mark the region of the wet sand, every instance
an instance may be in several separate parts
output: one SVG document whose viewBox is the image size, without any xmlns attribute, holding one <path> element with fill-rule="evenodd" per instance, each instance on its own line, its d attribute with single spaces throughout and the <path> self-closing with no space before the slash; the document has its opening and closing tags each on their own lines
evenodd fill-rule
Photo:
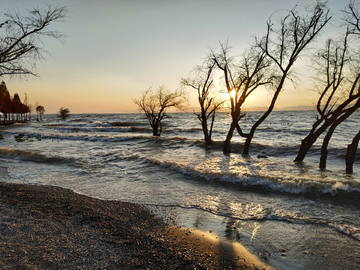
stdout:
<svg viewBox="0 0 360 270">
<path fill-rule="evenodd" d="M 7 269 L 273 269 L 263 263 L 238 243 L 230 242 L 207 233 L 195 230 L 170 226 L 157 218 L 142 206 L 137 204 L 115 201 L 104 201 L 84 196 L 62 188 L 44 186 L 0 183 L 0 269 Z"/>
</svg>

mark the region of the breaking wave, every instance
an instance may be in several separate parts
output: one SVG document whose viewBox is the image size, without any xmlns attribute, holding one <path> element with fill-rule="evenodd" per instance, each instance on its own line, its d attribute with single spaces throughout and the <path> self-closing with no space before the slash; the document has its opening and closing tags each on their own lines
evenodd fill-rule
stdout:
<svg viewBox="0 0 360 270">
<path fill-rule="evenodd" d="M 0 157 L 3 158 L 22 160 L 26 161 L 30 161 L 46 163 L 52 163 L 56 164 L 63 163 L 74 163 L 76 159 L 72 158 L 68 158 L 56 156 L 48 156 L 50 155 L 44 153 L 39 150 L 29 150 L 23 149 L 25 150 L 0 148 Z"/>
</svg>

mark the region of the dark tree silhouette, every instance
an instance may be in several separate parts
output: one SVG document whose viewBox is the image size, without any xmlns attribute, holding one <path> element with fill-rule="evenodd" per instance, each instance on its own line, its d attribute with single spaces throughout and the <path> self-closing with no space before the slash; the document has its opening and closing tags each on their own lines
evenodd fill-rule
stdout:
<svg viewBox="0 0 360 270">
<path fill-rule="evenodd" d="M 309 133 L 302 141 L 297 155 L 294 161 L 303 161 L 310 148 L 314 144 L 321 134 L 329 128 L 322 145 L 320 163 L 320 168 L 326 168 L 327 148 L 330 139 L 336 127 L 360 107 L 360 101 L 359 84 L 360 74 L 355 74 L 352 81 L 344 80 L 345 64 L 348 63 L 349 59 L 341 58 L 346 56 L 346 50 L 343 50 L 343 57 L 339 51 L 340 47 L 331 47 L 332 42 L 328 41 L 327 43 L 328 53 L 324 55 L 327 62 L 326 66 L 325 66 L 327 78 L 322 92 L 317 103 L 317 110 L 319 115 L 317 119 Z M 348 93 L 346 98 L 341 101 L 340 93 L 347 90 Z"/>
<path fill-rule="evenodd" d="M 354 137 L 352 141 L 352 143 L 347 146 L 346 157 L 346 173 L 351 174 L 353 173 L 353 164 L 355 160 L 356 155 L 356 151 L 358 147 L 358 145 L 360 138 L 360 130 Z"/>
<path fill-rule="evenodd" d="M 15 92 L 14 97 L 11 102 L 11 107 L 12 121 L 15 122 L 20 122 L 25 121 L 25 114 L 27 114 L 29 110 L 28 106 L 25 104 L 21 102 L 20 96 L 16 93 Z M 16 115 L 16 117 L 13 116 Z"/>
<path fill-rule="evenodd" d="M 142 96 L 138 99 L 133 99 L 133 102 L 143 111 L 151 126 L 153 131 L 153 136 L 160 136 L 162 132 L 162 125 L 161 121 L 167 118 L 166 109 L 173 107 L 181 110 L 187 101 L 187 94 L 182 90 L 178 90 L 171 92 L 164 87 L 165 86 L 160 86 L 156 92 L 152 91 L 151 88 L 143 92 Z"/>
<path fill-rule="evenodd" d="M 4 117 L 4 124 L 6 124 L 8 114 L 10 113 L 11 109 L 11 101 L 10 94 L 4 81 L 2 81 L 0 85 L 0 111 L 3 113 Z"/>
<path fill-rule="evenodd" d="M 58 117 L 63 120 L 65 120 L 70 117 L 70 110 L 67 108 L 61 107 L 63 108 L 60 108 Z"/>
<path fill-rule="evenodd" d="M 229 56 L 229 50 L 227 45 L 221 45 L 221 52 L 218 54 L 212 53 L 212 57 L 218 66 L 224 73 L 225 84 L 230 97 L 232 122 L 226 139 L 224 143 L 224 152 L 231 152 L 230 143 L 235 128 L 241 136 L 246 138 L 243 154 L 248 155 L 251 142 L 254 136 L 256 130 L 271 113 L 282 90 L 286 79 L 290 76 L 294 63 L 301 57 L 303 52 L 308 46 L 318 35 L 331 18 L 329 15 L 329 11 L 324 3 L 317 2 L 312 8 L 308 10 L 307 15 L 303 16 L 295 9 L 291 10 L 285 17 L 280 20 L 278 25 L 274 24 L 270 18 L 267 23 L 267 31 L 264 37 L 260 39 L 255 38 L 255 46 L 248 52 L 244 54 L 241 62 L 234 64 L 233 61 L 234 58 Z M 240 119 L 245 115 L 241 111 L 241 107 L 244 103 L 247 97 L 255 91 L 258 87 L 264 85 L 270 85 L 274 90 L 271 101 L 268 108 L 252 126 L 248 133 L 243 132 L 239 124 Z"/>
<path fill-rule="evenodd" d="M 44 115 L 45 111 L 45 110 L 44 106 L 40 105 L 39 104 L 36 108 L 37 116 L 37 120 L 39 120 L 37 121 L 42 120 L 42 116 Z M 60 115 L 61 113 L 61 109 L 63 109 L 62 107 L 60 110 Z"/>
<path fill-rule="evenodd" d="M 348 27 L 348 31 L 352 34 L 360 36 L 360 14 L 356 7 L 355 6 L 355 2 L 356 1 L 352 0 L 343 12 L 343 18 L 345 22 L 346 22 Z"/>
<path fill-rule="evenodd" d="M 319 51 L 313 58 L 316 64 L 318 73 L 316 83 L 318 88 L 320 88 L 319 97 L 317 104 L 317 108 L 318 116 L 309 133 L 302 141 L 297 155 L 294 161 L 302 162 L 312 145 L 314 144 L 321 134 L 327 131 L 322 143 L 319 167 L 325 170 L 328 152 L 327 148 L 334 131 L 339 125 L 356 111 L 360 106 L 360 60 L 357 53 L 351 50 L 350 39 L 351 31 L 347 31 L 342 40 L 338 41 L 330 39 L 326 41 L 325 49 Z M 354 42 L 355 49 L 358 45 Z"/>
<path fill-rule="evenodd" d="M 26 15 L 22 15 L 18 12 L 9 12 L 4 14 L 5 19 L 0 24 L 0 76 L 9 75 L 36 75 L 33 71 L 34 66 L 37 61 L 42 58 L 45 51 L 43 46 L 44 42 L 44 39 L 49 37 L 61 40 L 64 36 L 57 31 L 49 30 L 48 26 L 54 22 L 61 21 L 65 18 L 67 11 L 65 7 L 57 7 L 47 6 L 47 9 L 41 10 L 36 8 L 30 11 Z"/>
<path fill-rule="evenodd" d="M 359 80 L 360 70 L 358 64 L 357 73 L 359 74 L 354 74 L 353 77 L 352 85 L 349 85 L 348 79 L 350 79 L 350 74 L 345 74 L 347 68 L 349 68 L 349 63 L 354 62 L 354 58 L 349 56 L 341 56 L 339 60 L 337 52 L 341 53 L 341 48 L 337 47 L 338 50 L 332 52 L 327 70 L 332 70 L 328 81 L 332 83 L 330 94 L 328 95 L 328 99 L 323 109 L 319 108 L 319 103 L 317 107 L 322 112 L 321 117 L 330 117 L 324 115 L 330 115 L 330 111 L 329 106 L 331 106 L 335 112 L 335 108 L 340 105 L 340 97 L 331 104 L 330 100 L 334 97 L 337 90 L 346 90 L 339 88 L 345 84 L 344 88 L 350 89 L 348 96 L 349 97 L 342 102 L 348 104 L 342 111 L 338 111 L 339 113 L 337 119 L 333 118 L 333 122 L 325 135 L 321 148 L 321 153 L 319 166 L 321 169 L 325 169 L 328 152 L 327 148 L 330 140 L 336 128 L 353 113 L 360 107 L 360 87 Z M 349 51 L 347 47 L 347 43 L 345 38 L 343 51 L 346 51 L 342 54 L 347 55 Z M 354 65 L 350 68 L 353 69 Z M 344 77 L 347 75 L 347 78 Z"/>
<path fill-rule="evenodd" d="M 31 121 L 32 114 L 34 111 L 34 106 L 31 104 L 27 104 L 28 111 L 27 112 L 28 116 L 28 120 Z"/>
<path fill-rule="evenodd" d="M 218 68 L 222 71 L 225 84 L 228 94 L 229 94 L 231 115 L 232 120 L 225 142 L 224 140 L 223 150 L 226 154 L 231 152 L 231 147 L 230 143 L 235 129 L 238 131 L 239 135 L 245 137 L 248 135 L 243 132 L 240 126 L 239 122 L 245 114 L 241 112 L 242 107 L 249 95 L 253 93 L 259 86 L 265 85 L 271 83 L 271 76 L 267 76 L 266 71 L 270 66 L 270 62 L 265 58 L 265 53 L 256 47 L 252 47 L 249 51 L 247 51 L 241 56 L 239 61 L 235 61 L 235 58 L 229 55 L 229 48 L 227 44 L 221 44 L 221 49 L 219 53 L 211 52 L 210 57 L 216 64 Z"/>
<path fill-rule="evenodd" d="M 24 120 L 28 120 L 31 121 L 31 114 L 33 111 L 33 105 L 29 104 L 27 95 L 25 92 L 25 98 L 23 103 L 24 105 L 24 112 L 26 116 L 26 119 Z"/>
<path fill-rule="evenodd" d="M 195 113 L 201 123 L 205 141 L 207 145 L 212 145 L 212 132 L 215 119 L 216 113 L 221 107 L 225 101 L 218 98 L 213 91 L 213 76 L 215 65 L 214 61 L 210 62 L 206 61 L 203 65 L 196 67 L 194 71 L 195 74 L 193 78 L 181 78 L 181 85 L 188 86 L 196 90 L 198 94 L 198 100 L 200 107 L 200 113 Z M 210 127 L 209 124 L 209 119 L 211 119 L 210 122 Z"/>
<path fill-rule="evenodd" d="M 26 103 L 22 103 L 20 97 L 17 93 L 15 94 L 14 95 L 13 99 L 10 98 L 10 94 L 4 81 L 2 81 L 0 85 L 0 112 L 2 112 L 4 116 L 4 124 L 6 124 L 7 118 L 11 116 L 11 118 L 12 122 L 19 121 L 23 121 L 27 120 L 25 115 L 29 112 L 30 108 L 29 107 Z M 27 99 L 26 95 L 24 99 Z"/>
<path fill-rule="evenodd" d="M 256 130 L 261 124 L 270 114 L 273 110 L 276 102 L 283 88 L 285 81 L 289 76 L 296 61 L 301 57 L 303 52 L 318 35 L 331 18 L 329 11 L 325 3 L 318 2 L 306 12 L 308 13 L 303 17 L 296 9 L 291 10 L 284 18 L 280 20 L 278 26 L 273 23 L 270 18 L 267 23 L 267 32 L 261 40 L 255 39 L 258 46 L 272 62 L 277 70 L 276 80 L 273 84 L 274 90 L 270 105 L 263 115 L 254 123 L 246 137 L 243 153 L 248 154 L 251 141 L 254 135 Z"/>
<path fill-rule="evenodd" d="M 16 116 L 15 121 L 19 122 L 19 114 L 21 113 L 21 109 L 22 105 L 19 95 L 16 93 L 15 92 L 14 97 L 12 101 L 12 109 L 11 111 L 13 115 L 16 114 Z"/>
<path fill-rule="evenodd" d="M 351 1 L 350 3 L 343 12 L 345 22 L 348 24 L 348 31 L 352 34 L 358 37 L 360 36 L 360 15 L 358 10 L 355 6 L 355 1 Z M 346 153 L 346 173 L 350 173 L 349 174 L 353 173 L 353 164 L 355 160 L 358 143 L 360 139 L 360 130 L 357 135 L 353 138 L 352 143 L 348 145 Z"/>
</svg>

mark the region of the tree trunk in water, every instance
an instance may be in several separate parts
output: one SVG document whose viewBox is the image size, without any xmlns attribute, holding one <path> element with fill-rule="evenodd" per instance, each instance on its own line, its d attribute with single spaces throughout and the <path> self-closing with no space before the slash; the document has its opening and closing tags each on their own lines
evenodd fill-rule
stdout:
<svg viewBox="0 0 360 270">
<path fill-rule="evenodd" d="M 252 138 L 253 138 L 254 134 L 255 133 L 251 131 L 246 138 L 245 144 L 244 146 L 243 153 L 241 154 L 245 155 L 249 155 L 249 150 Z"/>
<path fill-rule="evenodd" d="M 206 133 L 208 132 L 205 133 L 204 131 L 204 136 L 206 144 L 207 145 L 211 145 L 212 143 L 211 137 Z"/>
<path fill-rule="evenodd" d="M 308 135 L 303 141 L 302 139 L 301 145 L 299 149 L 298 153 L 295 159 L 294 158 L 294 162 L 302 162 L 304 159 L 309 150 L 312 146 L 315 141 L 316 141 L 317 138 L 318 137 L 313 134 L 310 135 Z"/>
<path fill-rule="evenodd" d="M 226 153 L 231 153 L 231 144 L 230 144 L 233 134 L 234 131 L 236 127 L 237 126 L 233 123 L 232 123 L 229 130 L 226 140 L 224 141 L 223 148 L 223 152 Z"/>
<path fill-rule="evenodd" d="M 153 136 L 155 136 L 160 137 L 161 135 L 162 130 L 162 126 L 160 121 L 156 121 L 152 126 L 153 132 Z"/>
<path fill-rule="evenodd" d="M 153 127 L 153 136 L 160 136 L 159 132 L 158 131 L 158 123 L 156 123 Z"/>
<path fill-rule="evenodd" d="M 319 166 L 320 169 L 326 169 L 326 164 L 328 152 L 327 147 L 322 146 L 320 159 Z M 328 143 L 327 144 L 328 146 Z"/>
<path fill-rule="evenodd" d="M 360 130 L 359 132 L 353 139 L 352 143 L 348 145 L 346 153 L 346 173 L 351 174 L 353 173 L 353 164 L 355 160 L 356 152 L 360 138 Z"/>
<path fill-rule="evenodd" d="M 208 145 L 212 145 L 212 141 L 211 136 L 212 138 L 212 132 L 214 124 L 215 116 L 215 111 L 212 116 L 211 124 L 210 126 L 210 130 L 207 130 L 206 132 L 208 139 L 207 137 L 207 141 L 205 137 L 206 143 Z"/>
<path fill-rule="evenodd" d="M 339 124 L 334 123 L 330 128 L 328 132 L 324 138 L 322 145 L 321 152 L 319 167 L 321 169 L 326 169 L 326 164 L 328 152 L 327 148 L 330 140 L 335 129 L 338 125 Z"/>
<path fill-rule="evenodd" d="M 208 132 L 206 117 L 205 116 L 201 116 L 203 117 L 202 120 L 202 128 L 206 145 L 210 145 L 212 144 L 211 137 Z"/>
<path fill-rule="evenodd" d="M 341 117 L 334 122 L 329 129 L 325 137 L 324 138 L 321 150 L 321 154 L 319 166 L 321 170 L 326 168 L 326 164 L 328 152 L 327 148 L 330 140 L 337 126 L 344 120 L 343 117 L 345 116 Z"/>
<path fill-rule="evenodd" d="M 206 134 L 205 139 L 206 145 L 211 145 L 212 143 L 212 142 L 211 138 L 207 135 Z"/>
</svg>

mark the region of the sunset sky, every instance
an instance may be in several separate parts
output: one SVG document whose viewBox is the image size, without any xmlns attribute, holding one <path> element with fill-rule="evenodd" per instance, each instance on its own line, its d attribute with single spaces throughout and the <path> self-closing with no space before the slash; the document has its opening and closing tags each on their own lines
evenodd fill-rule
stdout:
<svg viewBox="0 0 360 270">
<path fill-rule="evenodd" d="M 141 92 L 150 87 L 154 88 L 163 85 L 171 89 L 178 89 L 181 77 L 187 77 L 195 65 L 200 64 L 211 48 L 215 49 L 219 47 L 219 43 L 228 40 L 234 54 L 240 54 L 251 44 L 253 36 L 262 36 L 266 29 L 266 20 L 274 11 L 292 9 L 296 4 L 301 8 L 316 1 L 306 0 L 186 0 L 182 1 L 162 0 L 52 0 L 1 0 L 0 9 L 2 19 L 3 13 L 10 10 L 18 10 L 22 13 L 34 7 L 42 8 L 49 4 L 67 6 L 68 14 L 66 21 L 52 24 L 50 28 L 68 35 L 64 43 L 54 40 L 44 40 L 45 48 L 51 54 L 37 64 L 36 72 L 40 77 L 13 78 L 3 77 L 11 94 L 18 93 L 23 100 L 26 92 L 31 105 L 37 102 L 45 107 L 47 113 L 56 113 L 60 107 L 68 107 L 72 113 L 113 113 L 138 112 L 137 108 L 131 100 L 140 96 Z M 304 105 L 313 105 L 317 94 L 309 89 L 309 80 L 301 79 L 296 88 L 289 84 L 278 100 L 277 107 Z M 350 1 L 329 0 L 329 5 L 334 16 L 332 23 L 337 26 L 340 22 L 341 12 Z M 264 90 L 251 100 L 247 107 L 267 106 L 270 95 Z M 320 40 L 312 47 L 323 46 L 325 38 L 339 31 L 329 24 Z M 197 107 L 195 92 L 188 88 L 190 94 L 190 107 Z M 297 68 L 298 74 L 309 69 L 306 63 L 298 63 Z"/>
</svg>

